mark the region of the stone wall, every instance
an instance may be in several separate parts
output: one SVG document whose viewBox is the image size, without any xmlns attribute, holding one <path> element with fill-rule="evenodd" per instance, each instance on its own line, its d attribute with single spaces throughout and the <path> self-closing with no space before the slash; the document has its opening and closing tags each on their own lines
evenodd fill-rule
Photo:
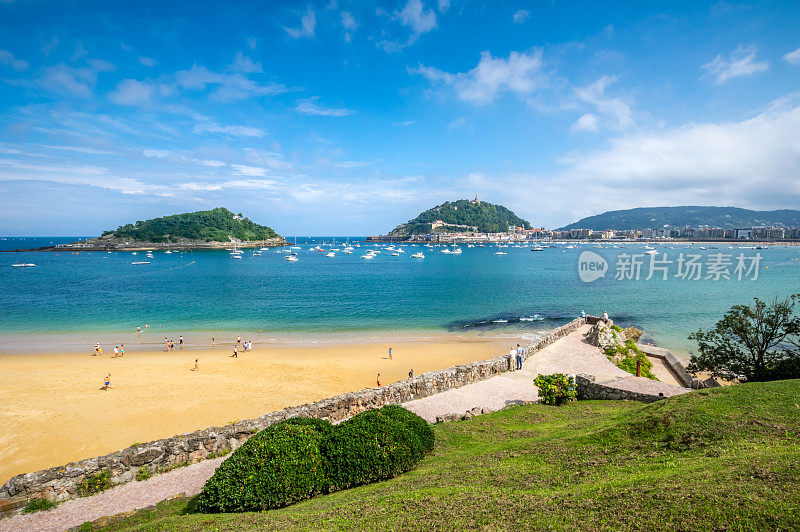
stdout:
<svg viewBox="0 0 800 532">
<path fill-rule="evenodd" d="M 696 389 L 705 387 L 702 381 L 692 376 L 678 359 L 667 349 L 644 344 L 637 344 L 637 347 L 648 356 L 650 356 L 662 359 L 673 374 L 682 385 L 689 388 Z"/>
<path fill-rule="evenodd" d="M 666 399 L 666 396 L 631 391 L 619 388 L 613 386 L 614 381 L 610 381 L 602 383 L 596 383 L 594 376 L 586 374 L 576 374 L 575 379 L 579 399 L 618 400 L 633 400 L 648 403 Z"/>
<path fill-rule="evenodd" d="M 110 471 L 112 483 L 126 483 L 135 479 L 138 471 L 145 466 L 154 472 L 187 463 L 193 463 L 218 453 L 237 448 L 256 432 L 280 421 L 300 416 L 326 419 L 334 423 L 340 422 L 362 411 L 430 396 L 451 389 L 457 388 L 492 377 L 509 370 L 509 359 L 503 355 L 491 359 L 429 372 L 384 386 L 349 393 L 299 406 L 285 408 L 254 419 L 241 421 L 221 427 L 214 427 L 147 443 L 137 444 L 110 454 L 36 472 L 15 476 L 0 488 L 0 501 L 23 501 L 37 496 L 60 501 L 78 496 L 78 485 L 88 476 L 106 470 Z M 577 329 L 586 322 L 579 318 L 563 326 L 547 332 L 540 339 L 526 347 L 523 358 L 527 359 L 532 354 Z"/>
</svg>

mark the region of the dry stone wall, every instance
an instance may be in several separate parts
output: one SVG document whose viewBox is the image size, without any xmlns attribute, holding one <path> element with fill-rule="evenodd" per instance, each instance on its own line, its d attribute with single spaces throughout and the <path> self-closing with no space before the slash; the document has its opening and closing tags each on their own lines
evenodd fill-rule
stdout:
<svg viewBox="0 0 800 532">
<path fill-rule="evenodd" d="M 15 476 L 0 488 L 0 501 L 17 501 L 40 497 L 61 501 L 78 496 L 78 487 L 83 480 L 102 471 L 111 471 L 111 483 L 125 483 L 134 480 L 138 471 L 145 467 L 154 472 L 201 460 L 237 448 L 256 432 L 281 421 L 295 417 L 315 417 L 338 423 L 366 410 L 426 397 L 486 379 L 509 370 L 511 360 L 504 355 L 491 359 L 429 372 L 384 386 L 349 393 L 298 406 L 285 408 L 254 419 L 241 421 L 221 427 L 214 427 L 147 443 L 137 444 L 110 454 L 36 472 Z M 567 324 L 547 332 L 536 341 L 526 346 L 523 356 L 524 360 L 539 350 L 576 330 L 586 322 L 583 318 L 578 318 Z"/>
<path fill-rule="evenodd" d="M 663 395 L 657 395 L 627 390 L 612 386 L 615 381 L 610 381 L 603 383 L 596 383 L 594 376 L 586 374 L 576 374 L 575 381 L 579 399 L 614 400 L 632 400 L 649 403 L 668 398 Z"/>
</svg>

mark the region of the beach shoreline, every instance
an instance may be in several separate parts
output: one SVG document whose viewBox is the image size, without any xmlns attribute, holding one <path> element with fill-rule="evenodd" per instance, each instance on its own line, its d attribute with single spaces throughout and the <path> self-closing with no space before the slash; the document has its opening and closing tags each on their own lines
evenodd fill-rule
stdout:
<svg viewBox="0 0 800 532">
<path fill-rule="evenodd" d="M 0 420 L 0 483 L 16 475 L 112 452 L 139 443 L 258 416 L 283 408 L 376 386 L 379 372 L 382 385 L 406 378 L 411 369 L 417 374 L 495 357 L 519 343 L 528 343 L 525 339 L 442 333 L 434 337 L 412 338 L 402 335 L 385 335 L 368 342 L 353 339 L 349 342 L 305 345 L 293 342 L 263 342 L 253 334 L 253 350 L 232 358 L 231 338 L 213 348 L 197 344 L 186 338 L 187 343 L 181 351 L 175 335 L 175 351 L 163 351 L 163 343 L 153 350 L 126 345 L 125 357 L 113 358 L 113 346 L 105 345 L 102 356 L 92 356 L 90 352 L 45 352 L 0 356 L 0 392 L 6 399 Z M 112 389 L 102 391 L 104 376 L 110 372 Z M 192 370 L 197 358 L 199 371 Z M 392 360 L 388 356 L 388 348 L 392 346 Z"/>
</svg>

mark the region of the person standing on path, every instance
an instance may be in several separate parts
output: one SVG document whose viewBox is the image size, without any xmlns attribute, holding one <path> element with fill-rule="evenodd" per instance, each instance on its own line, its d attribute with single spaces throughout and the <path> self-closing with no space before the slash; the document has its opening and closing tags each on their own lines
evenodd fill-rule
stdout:
<svg viewBox="0 0 800 532">
<path fill-rule="evenodd" d="M 516 353 L 516 369 L 521 371 L 522 367 L 522 356 L 523 350 L 520 345 L 521 344 L 517 344 Z"/>
<path fill-rule="evenodd" d="M 508 360 L 508 370 L 510 371 L 514 371 L 514 367 L 515 367 L 514 363 L 515 349 L 513 348 L 512 347 L 506 356 Z"/>
</svg>

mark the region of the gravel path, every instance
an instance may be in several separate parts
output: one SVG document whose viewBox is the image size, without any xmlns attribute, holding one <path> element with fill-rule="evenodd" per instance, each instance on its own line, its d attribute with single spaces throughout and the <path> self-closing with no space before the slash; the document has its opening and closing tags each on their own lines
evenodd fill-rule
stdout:
<svg viewBox="0 0 800 532">
<path fill-rule="evenodd" d="M 204 461 L 159 475 L 154 476 L 145 481 L 128 483 L 90 497 L 75 499 L 64 502 L 54 509 L 0 520 L 0 532 L 25 531 L 59 532 L 82 523 L 128 511 L 144 508 L 176 495 L 183 493 L 189 496 L 199 493 L 205 483 L 212 475 L 224 458 L 218 458 Z"/>
<path fill-rule="evenodd" d="M 584 336 L 591 326 L 586 325 L 538 352 L 523 363 L 523 370 L 508 373 L 429 397 L 404 403 L 405 407 L 432 423 L 437 416 L 453 413 L 461 414 L 475 407 L 497 410 L 511 404 L 519 404 L 538 400 L 538 391 L 532 381 L 537 375 L 560 372 L 568 374 L 587 373 L 595 376 L 597 382 L 612 381 L 617 386 L 626 390 L 668 395 L 683 393 L 687 390 L 668 384 L 635 377 L 613 365 L 598 348 L 584 341 Z M 150 478 L 146 481 L 129 483 L 94 496 L 67 501 L 52 510 L 0 520 L 0 532 L 24 530 L 29 531 L 59 531 L 99 518 L 146 507 L 178 494 L 196 495 L 224 458 L 205 461 Z"/>
</svg>

